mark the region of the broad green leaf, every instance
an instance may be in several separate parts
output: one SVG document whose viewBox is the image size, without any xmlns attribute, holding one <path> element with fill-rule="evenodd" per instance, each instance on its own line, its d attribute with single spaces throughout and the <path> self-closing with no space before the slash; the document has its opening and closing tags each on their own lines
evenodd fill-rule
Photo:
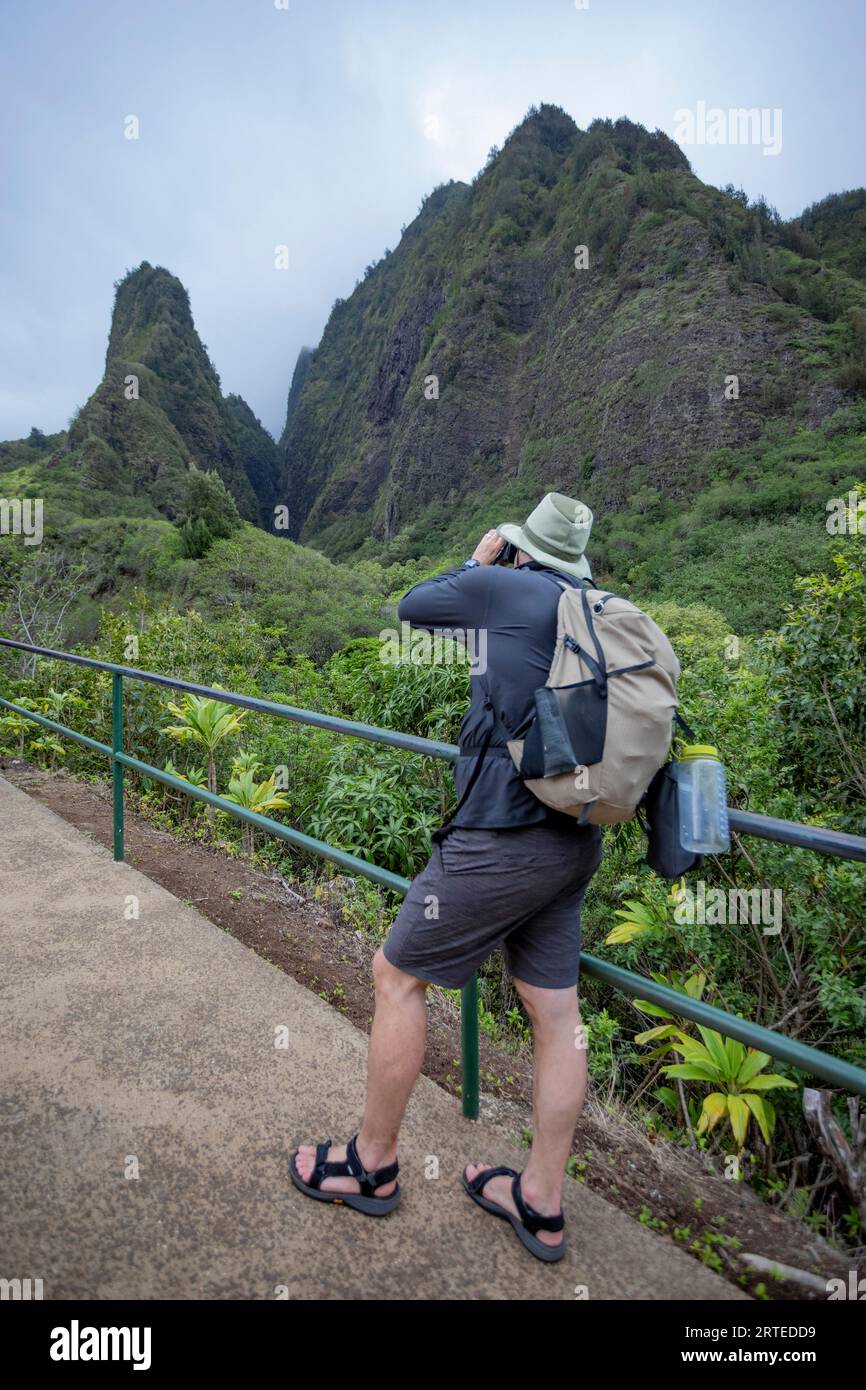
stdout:
<svg viewBox="0 0 866 1390">
<path fill-rule="evenodd" d="M 678 1030 L 672 1025 L 660 1025 L 636 1035 L 634 1041 L 640 1044 L 666 1037 L 677 1036 Z"/>
<path fill-rule="evenodd" d="M 647 926 L 652 926 L 656 924 L 657 919 L 654 913 L 642 903 L 634 900 L 626 900 L 625 909 L 617 909 L 614 914 L 627 920 L 633 920 L 641 922 Z"/>
<path fill-rule="evenodd" d="M 698 1030 L 712 1061 L 722 1074 L 726 1074 L 728 1070 L 728 1061 L 723 1038 L 719 1033 L 699 1025 Z"/>
<path fill-rule="evenodd" d="M 663 1045 L 653 1049 L 647 1053 L 640 1054 L 635 1056 L 634 1060 L 640 1064 L 647 1064 L 652 1061 L 669 1056 L 672 1048 L 668 1042 Z"/>
<path fill-rule="evenodd" d="M 766 1104 L 763 1099 L 759 1096 L 748 1093 L 744 1093 L 742 1098 L 753 1114 L 758 1124 L 765 1142 L 769 1143 L 773 1127 L 768 1117 Z"/>
<path fill-rule="evenodd" d="M 724 1072 L 718 1068 L 704 1045 L 687 1037 L 683 1037 L 680 1041 L 673 1045 L 675 1050 L 681 1053 L 685 1061 L 697 1064 L 708 1069 L 716 1080 L 720 1080 L 724 1076 Z"/>
<path fill-rule="evenodd" d="M 726 1054 L 728 1058 L 729 1072 L 730 1076 L 734 1077 L 742 1064 L 745 1053 L 743 1045 L 733 1038 L 728 1036 L 725 1040 L 725 1044 Z"/>
<path fill-rule="evenodd" d="M 731 1094 L 728 1098 L 728 1111 L 735 1139 L 740 1149 L 744 1147 L 749 1124 L 750 1110 L 742 1097 Z"/>
<path fill-rule="evenodd" d="M 764 1074 L 754 1077 L 747 1085 L 747 1089 L 753 1091 L 763 1091 L 777 1088 L 796 1089 L 798 1083 L 777 1074 Z"/>
<path fill-rule="evenodd" d="M 700 999 L 706 984 L 707 976 L 702 972 L 698 972 L 687 979 L 684 983 L 684 989 L 686 994 L 693 999 Z"/>
<path fill-rule="evenodd" d="M 660 1006 L 643 999 L 634 999 L 631 1003 L 641 1012 L 653 1016 L 662 1018 L 673 1019 L 675 1015 Z"/>
<path fill-rule="evenodd" d="M 697 1133 L 703 1133 L 712 1130 L 717 1123 L 728 1113 L 728 1097 L 720 1092 L 713 1092 L 704 1098 Z"/>
<path fill-rule="evenodd" d="M 651 1093 L 657 1099 L 670 1111 L 675 1114 L 679 1111 L 678 1095 L 674 1088 L 667 1086 L 661 1086 Z"/>
<path fill-rule="evenodd" d="M 623 924 L 612 929 L 605 939 L 605 944 L 626 944 L 642 933 L 646 929 L 635 923 Z"/>
<path fill-rule="evenodd" d="M 770 1062 L 770 1055 L 754 1049 L 750 1049 L 736 1076 L 737 1084 L 742 1087 L 748 1082 Z"/>
<path fill-rule="evenodd" d="M 673 1064 L 662 1068 L 663 1074 L 682 1079 L 701 1080 L 712 1082 L 718 1082 L 718 1075 L 714 1070 L 706 1066 L 702 1066 L 692 1063 L 684 1063 L 682 1064 Z"/>
</svg>

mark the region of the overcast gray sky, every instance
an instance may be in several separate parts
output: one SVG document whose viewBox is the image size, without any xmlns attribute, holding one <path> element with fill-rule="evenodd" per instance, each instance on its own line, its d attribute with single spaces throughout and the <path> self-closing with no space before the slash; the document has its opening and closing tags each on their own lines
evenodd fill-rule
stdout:
<svg viewBox="0 0 866 1390">
<path fill-rule="evenodd" d="M 781 112 L 781 151 L 767 155 L 760 143 L 683 145 L 697 175 L 715 185 L 730 182 L 767 197 L 787 217 L 828 193 L 864 185 L 866 2 L 855 0 L 587 0 L 488 0 L 88 0 L 0 0 L 2 219 L 0 226 L 0 439 L 60 429 L 101 379 L 115 279 L 145 259 L 170 269 L 189 288 L 195 320 L 226 390 L 242 394 L 272 433 L 281 431 L 289 379 L 300 345 L 317 343 L 334 297 L 348 295 L 367 264 L 396 243 L 427 191 L 447 178 L 469 179 L 534 102 L 559 103 L 585 128 L 593 118 L 626 116 L 677 137 L 678 112 L 752 107 Z M 275 269 L 274 247 L 289 247 L 289 269 Z M 124 136 L 128 116 L 139 121 L 139 139 Z"/>
</svg>

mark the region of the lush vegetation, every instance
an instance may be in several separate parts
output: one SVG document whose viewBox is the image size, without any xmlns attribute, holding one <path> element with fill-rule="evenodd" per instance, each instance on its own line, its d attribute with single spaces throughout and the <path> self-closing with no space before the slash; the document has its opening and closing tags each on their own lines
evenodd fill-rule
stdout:
<svg viewBox="0 0 866 1390">
<path fill-rule="evenodd" d="M 694 475 L 694 490 L 686 497 L 673 498 L 647 485 L 629 497 L 625 508 L 596 515 L 589 552 L 595 578 L 642 602 L 646 600 L 705 603 L 723 613 L 738 633 L 757 633 L 780 622 L 795 580 L 827 566 L 833 541 L 827 527 L 830 499 L 843 499 L 866 475 L 866 401 L 834 412 L 820 429 L 791 432 L 774 421 L 749 448 L 709 452 Z M 455 509 L 444 500 L 430 505 L 389 542 L 374 541 L 356 519 L 329 528 L 329 548 L 346 558 L 366 558 L 382 565 L 407 564 L 429 573 L 446 562 L 461 563 L 490 522 L 522 519 L 545 490 L 554 490 L 557 480 L 529 455 L 520 479 L 484 489 Z M 755 583 L 757 555 L 760 559 L 760 584 Z"/>
</svg>

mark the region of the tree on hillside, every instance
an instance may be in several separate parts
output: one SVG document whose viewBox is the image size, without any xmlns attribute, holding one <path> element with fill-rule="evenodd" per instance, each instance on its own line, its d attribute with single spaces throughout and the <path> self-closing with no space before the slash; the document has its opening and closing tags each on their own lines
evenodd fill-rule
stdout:
<svg viewBox="0 0 866 1390">
<path fill-rule="evenodd" d="M 840 546 L 834 558 L 836 571 L 797 580 L 800 603 L 789 611 L 781 631 L 768 639 L 769 654 L 773 663 L 776 700 L 791 736 L 791 763 L 800 770 L 803 793 L 819 808 L 827 802 L 844 805 L 850 814 L 852 830 L 861 831 L 866 793 L 866 671 L 863 664 L 866 647 L 866 555 L 858 525 L 862 512 L 859 507 L 848 512 L 852 533 Z"/>
<path fill-rule="evenodd" d="M 176 523 L 180 528 L 183 553 L 189 558 L 197 559 L 206 554 L 214 540 L 227 538 L 241 526 L 241 518 L 234 500 L 220 477 L 214 472 L 191 468 L 187 493 L 181 514 Z"/>
</svg>

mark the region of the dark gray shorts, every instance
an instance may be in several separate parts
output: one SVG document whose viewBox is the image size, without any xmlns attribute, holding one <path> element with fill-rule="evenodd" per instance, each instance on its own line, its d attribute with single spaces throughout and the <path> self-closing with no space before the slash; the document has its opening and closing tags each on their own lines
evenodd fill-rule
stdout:
<svg viewBox="0 0 866 1390">
<path fill-rule="evenodd" d="M 597 828 L 560 827 L 543 824 L 506 830 L 457 828 L 433 849 L 429 863 L 414 880 L 384 946 L 385 957 L 393 966 L 426 981 L 452 988 L 462 986 L 498 946 L 502 948 L 508 970 L 517 979 L 541 988 L 567 988 L 578 984 L 581 940 L 581 910 L 585 891 L 602 858 L 601 833 Z"/>
</svg>

